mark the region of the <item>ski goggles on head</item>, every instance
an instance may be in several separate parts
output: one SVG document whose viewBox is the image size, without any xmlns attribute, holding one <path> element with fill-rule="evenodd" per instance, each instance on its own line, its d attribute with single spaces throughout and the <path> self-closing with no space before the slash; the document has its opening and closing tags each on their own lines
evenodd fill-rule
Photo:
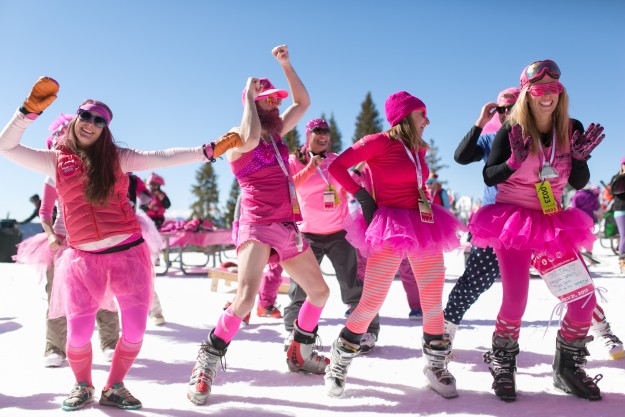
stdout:
<svg viewBox="0 0 625 417">
<path fill-rule="evenodd" d="M 535 97 L 543 96 L 548 92 L 554 95 L 560 94 L 564 89 L 563 85 L 558 81 L 553 82 L 540 84 L 534 84 L 528 88 L 528 93 Z"/>
<path fill-rule="evenodd" d="M 550 60 L 546 60 L 542 61 L 537 61 L 533 63 L 526 67 L 522 74 L 521 79 L 521 87 L 523 87 L 530 83 L 541 80 L 545 75 L 549 75 L 552 78 L 559 79 L 561 75 L 561 72 L 558 66 L 554 61 Z"/>
</svg>

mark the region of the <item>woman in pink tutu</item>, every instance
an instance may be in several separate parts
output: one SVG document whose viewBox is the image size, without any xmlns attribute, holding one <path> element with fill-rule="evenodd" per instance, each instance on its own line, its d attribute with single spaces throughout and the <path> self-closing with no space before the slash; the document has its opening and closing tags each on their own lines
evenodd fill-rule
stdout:
<svg viewBox="0 0 625 417">
<path fill-rule="evenodd" d="M 67 247 L 65 237 L 67 233 L 63 219 L 62 205 L 57 203 L 56 183 L 54 178 L 47 176 L 44 181 L 41 204 L 39 211 L 43 232 L 21 242 L 18 246 L 16 261 L 33 265 L 39 270 L 41 276 L 46 275 L 46 291 L 48 300 L 50 306 L 54 275 L 54 259 L 58 258 Z M 67 333 L 67 323 L 65 315 L 50 319 L 46 311 L 46 344 L 44 354 L 44 367 L 61 367 L 66 357 Z M 100 342 L 100 347 L 106 360 L 110 362 L 119 339 L 120 324 L 117 311 L 112 311 L 101 309 L 97 312 L 96 319 Z M 70 114 L 61 114 L 49 127 L 51 133 L 47 139 L 47 148 L 51 149 L 56 147 L 57 139 L 65 135 L 67 127 L 74 117 Z M 54 210 L 58 205 L 59 211 L 54 219 Z"/>
<path fill-rule="evenodd" d="M 403 90 L 390 96 L 385 103 L 386 116 L 392 128 L 387 132 L 366 136 L 336 158 L 330 166 L 329 171 L 349 193 L 353 194 L 361 205 L 362 215 L 347 227 L 347 238 L 368 258 L 361 300 L 348 318 L 345 326 L 332 346 L 330 364 L 326 369 L 325 379 L 328 396 L 339 396 L 343 394 L 348 368 L 353 358 L 359 354 L 361 337 L 383 303 L 402 259 L 407 257 L 417 278 L 423 312 L 423 351 L 427 362 L 424 372 L 430 386 L 444 398 L 457 397 L 455 379 L 447 369 L 447 363 L 451 350 L 451 343 L 443 338 L 444 324 L 442 308 L 442 294 L 444 282 L 444 265 L 443 252 L 459 246 L 457 232 L 465 229 L 464 225 L 442 206 L 431 205 L 425 190 L 425 183 L 430 173 L 424 156 L 429 147 L 422 137 L 429 120 L 426 116 L 426 106 L 422 101 Z M 376 199 L 350 177 L 348 169 L 365 160 L 372 174 L 373 187 Z"/>
<path fill-rule="evenodd" d="M 213 160 L 231 147 L 241 143 L 238 134 L 228 134 L 216 142 L 193 148 L 177 148 L 156 152 L 143 152 L 116 146 L 109 127 L 113 115 L 109 107 L 100 101 L 84 100 L 55 149 L 37 150 L 19 144 L 24 131 L 56 98 L 60 85 L 54 80 L 44 76 L 37 81 L 23 105 L 0 133 L 0 154 L 21 165 L 55 178 L 67 232 L 66 239 L 67 247 L 55 262 L 55 273 L 49 317 L 67 316 L 67 358 L 75 377 L 76 384 L 62 406 L 67 412 L 78 409 L 94 401 L 94 389 L 91 372 L 92 358 L 91 340 L 96 314 L 99 308 L 114 310 L 113 295 L 117 299 L 122 321 L 122 334 L 115 348 L 108 378 L 99 400 L 100 404 L 125 409 L 137 409 L 143 405 L 125 387 L 123 381 L 141 348 L 151 301 L 153 272 L 150 252 L 128 199 L 128 172 Z"/>
<path fill-rule="evenodd" d="M 560 82 L 560 70 L 555 62 L 546 60 L 532 63 L 522 71 L 520 81 L 520 96 L 509 117 L 494 139 L 490 156 L 483 172 L 486 185 L 499 187 L 495 204 L 484 206 L 476 213 L 469 226 L 474 246 L 494 248 L 500 267 L 503 291 L 503 300 L 496 321 L 491 350 L 484 356 L 494 378 L 493 388 L 497 396 L 505 401 L 514 401 L 516 397 L 515 377 L 519 332 L 528 297 L 530 264 L 534 258 L 537 269 L 552 262 L 557 273 L 556 263 L 564 267 L 580 265 L 578 251 L 582 247 L 591 251 L 594 239 L 592 219 L 578 209 L 563 210 L 560 204 L 563 188 L 567 183 L 579 190 L 589 181 L 588 161 L 591 152 L 603 139 L 602 126 L 591 124 L 585 132 L 581 122 L 569 118 L 567 91 Z M 592 338 L 587 336 L 596 302 L 594 292 L 588 291 L 585 298 L 570 303 L 556 339 L 556 354 L 554 364 L 554 385 L 564 391 L 586 399 L 599 400 L 601 395 L 596 383 L 600 378 L 591 378 L 583 371 L 588 353 L 586 345 Z M 583 265 L 578 277 L 588 273 Z M 549 277 L 543 273 L 547 283 Z"/>
</svg>

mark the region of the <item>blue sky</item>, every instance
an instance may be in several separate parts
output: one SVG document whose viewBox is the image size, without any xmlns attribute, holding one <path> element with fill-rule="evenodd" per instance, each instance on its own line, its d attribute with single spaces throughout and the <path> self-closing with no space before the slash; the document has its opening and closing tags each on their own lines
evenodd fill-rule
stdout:
<svg viewBox="0 0 625 417">
<path fill-rule="evenodd" d="M 105 101 L 115 113 L 111 129 L 119 144 L 145 150 L 198 145 L 214 139 L 241 121 L 241 92 L 248 76 L 269 77 L 277 87 L 287 88 L 281 69 L 269 51 L 276 45 L 288 44 L 293 65 L 311 94 L 312 106 L 297 127 L 301 134 L 307 120 L 332 112 L 343 135 L 343 146 L 351 144 L 355 122 L 366 93 L 370 92 L 382 116 L 386 97 L 399 90 L 408 90 L 426 103 L 431 124 L 425 131 L 425 139 L 435 139 L 443 163 L 450 166 L 439 174 L 456 193 L 480 197 L 482 189 L 481 164 L 463 166 L 453 163 L 454 148 L 478 117 L 482 105 L 495 99 L 498 91 L 518 84 L 520 71 L 533 60 L 555 59 L 563 72 L 561 80 L 571 96 L 570 114 L 585 124 L 597 121 L 605 126 L 606 138 L 589 161 L 592 182 L 608 181 L 617 170 L 625 152 L 624 82 L 625 1 L 531 1 L 514 2 L 460 1 L 271 1 L 125 1 L 89 2 L 32 0 L 27 2 L 0 0 L 0 115 L 4 126 L 40 75 L 53 76 L 61 85 L 58 99 L 26 132 L 23 144 L 44 148 L 50 122 L 61 112 L 73 112 L 85 97 Z M 23 219 L 33 211 L 28 198 L 42 189 L 42 176 L 1 159 L 0 216 Z M 166 179 L 166 190 L 176 211 L 186 211 L 193 202 L 191 190 L 198 164 L 156 171 Z M 234 176 L 224 159 L 215 165 L 224 204 Z"/>
</svg>

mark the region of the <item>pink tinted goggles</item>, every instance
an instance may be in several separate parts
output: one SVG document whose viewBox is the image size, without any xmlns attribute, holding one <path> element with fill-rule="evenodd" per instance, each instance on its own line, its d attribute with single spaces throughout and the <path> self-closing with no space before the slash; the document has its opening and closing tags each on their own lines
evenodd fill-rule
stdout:
<svg viewBox="0 0 625 417">
<path fill-rule="evenodd" d="M 528 91 L 532 96 L 537 97 L 542 96 L 548 93 L 548 92 L 554 95 L 559 94 L 565 90 L 563 86 L 558 80 L 553 82 L 540 84 L 534 84 L 530 87 L 529 87 Z"/>
</svg>

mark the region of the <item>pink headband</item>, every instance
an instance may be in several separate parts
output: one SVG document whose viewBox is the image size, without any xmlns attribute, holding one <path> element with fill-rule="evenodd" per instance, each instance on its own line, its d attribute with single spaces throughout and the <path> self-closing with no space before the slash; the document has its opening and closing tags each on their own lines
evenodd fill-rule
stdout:
<svg viewBox="0 0 625 417">
<path fill-rule="evenodd" d="M 107 121 L 107 125 L 111 122 L 112 116 L 105 107 L 99 105 L 95 103 L 86 103 L 79 107 L 79 109 L 87 111 L 92 111 L 97 113 L 101 116 Z"/>
</svg>

